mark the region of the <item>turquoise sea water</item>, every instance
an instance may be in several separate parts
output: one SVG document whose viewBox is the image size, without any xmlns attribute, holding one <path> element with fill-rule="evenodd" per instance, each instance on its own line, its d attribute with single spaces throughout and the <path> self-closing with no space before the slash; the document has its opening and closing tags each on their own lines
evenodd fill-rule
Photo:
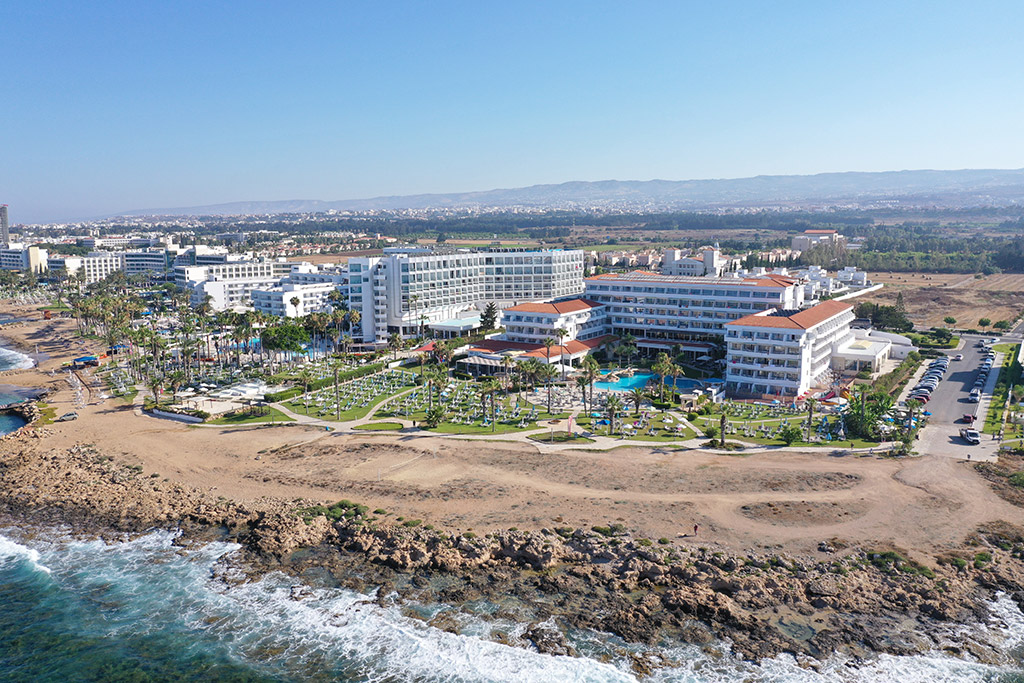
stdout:
<svg viewBox="0 0 1024 683">
<path fill-rule="evenodd" d="M 307 599 L 291 599 L 294 580 L 274 573 L 250 584 L 223 580 L 233 546 L 217 543 L 186 551 L 173 545 L 171 533 L 159 532 L 118 544 L 55 539 L 20 540 L 20 530 L 6 529 L 0 536 L 0 681 L 396 681 L 637 681 L 621 649 L 626 645 L 600 633 L 569 633 L 583 657 L 554 657 L 496 643 L 487 638 L 492 628 L 521 634 L 524 624 L 493 623 L 456 613 L 460 634 L 439 630 L 404 615 L 399 607 L 381 607 L 357 592 L 315 585 Z M 667 645 L 655 651 L 672 661 L 646 681 L 790 681 L 813 683 L 837 681 L 988 681 L 1006 683 L 1024 680 L 1011 669 L 965 663 L 944 656 L 882 657 L 857 667 L 842 659 L 823 663 L 817 672 L 802 667 L 786 656 L 755 665 L 731 659 L 709 657 L 696 647 Z M 1006 648 L 1019 648 L 1024 640 L 1024 615 L 1005 598 L 995 605 L 992 632 L 1006 636 Z M 428 604 L 418 609 L 428 616 L 449 607 Z"/>
</svg>

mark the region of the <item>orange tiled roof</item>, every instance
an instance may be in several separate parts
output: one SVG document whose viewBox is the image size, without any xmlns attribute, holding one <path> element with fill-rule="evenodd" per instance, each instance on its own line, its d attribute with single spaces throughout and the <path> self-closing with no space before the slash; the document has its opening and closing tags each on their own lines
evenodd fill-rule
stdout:
<svg viewBox="0 0 1024 683">
<path fill-rule="evenodd" d="M 790 315 L 769 315 L 764 313 L 748 315 L 727 323 L 726 326 L 746 326 L 799 329 L 807 329 L 845 311 L 853 308 L 852 304 L 840 301 L 825 301 L 810 308 L 799 311 Z"/>
<path fill-rule="evenodd" d="M 549 314 L 562 314 L 585 310 L 598 307 L 603 306 L 601 303 L 586 299 L 580 298 L 560 302 L 548 303 L 526 303 L 520 304 L 504 309 L 506 311 Z"/>
</svg>

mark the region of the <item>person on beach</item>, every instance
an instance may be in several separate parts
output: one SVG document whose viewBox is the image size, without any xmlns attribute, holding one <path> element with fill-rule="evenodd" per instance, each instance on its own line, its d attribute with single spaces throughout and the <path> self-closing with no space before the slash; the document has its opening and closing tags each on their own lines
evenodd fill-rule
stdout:
<svg viewBox="0 0 1024 683">
<path fill-rule="evenodd" d="M 693 530 L 693 535 L 696 537 L 698 535 L 699 527 L 697 524 L 695 524 Z"/>
</svg>

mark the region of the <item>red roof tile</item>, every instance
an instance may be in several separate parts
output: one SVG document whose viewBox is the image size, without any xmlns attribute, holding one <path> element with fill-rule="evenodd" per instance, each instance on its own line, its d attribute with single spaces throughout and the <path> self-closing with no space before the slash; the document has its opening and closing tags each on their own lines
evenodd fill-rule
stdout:
<svg viewBox="0 0 1024 683">
<path fill-rule="evenodd" d="M 771 315 L 763 313 L 745 316 L 725 324 L 729 326 L 746 326 L 799 329 L 807 329 L 852 308 L 852 304 L 845 302 L 832 300 L 820 303 L 810 308 L 799 311 L 790 315 Z"/>
<path fill-rule="evenodd" d="M 548 314 L 556 315 L 580 311 L 603 306 L 601 303 L 594 301 L 580 298 L 566 301 L 550 303 L 527 303 L 519 304 L 503 310 L 507 311 Z"/>
</svg>

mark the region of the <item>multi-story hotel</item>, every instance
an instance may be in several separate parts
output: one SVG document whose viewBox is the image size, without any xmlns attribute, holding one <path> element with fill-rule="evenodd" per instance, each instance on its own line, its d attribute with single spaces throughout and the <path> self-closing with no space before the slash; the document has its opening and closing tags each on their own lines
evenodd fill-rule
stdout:
<svg viewBox="0 0 1024 683">
<path fill-rule="evenodd" d="M 637 271 L 633 273 L 600 275 L 585 279 L 586 299 L 604 304 L 607 309 L 608 331 L 619 336 L 632 335 L 640 348 L 659 349 L 678 347 L 685 352 L 704 353 L 709 349 L 708 343 L 720 343 L 725 335 L 725 325 L 740 317 L 771 308 L 797 310 L 803 303 L 803 287 L 791 278 L 772 275 L 743 278 L 684 277 Z"/>
<path fill-rule="evenodd" d="M 282 278 L 289 274 L 294 264 L 283 259 L 269 260 L 271 259 L 251 260 L 246 259 L 211 265 L 199 266 L 175 266 L 175 282 L 190 291 L 192 305 L 196 306 L 202 304 L 210 296 L 209 303 L 214 310 L 246 308 L 250 305 L 253 290 L 270 288 L 276 286 Z"/>
<path fill-rule="evenodd" d="M 340 291 L 343 297 L 347 295 L 348 272 L 344 267 L 318 267 L 305 262 L 293 265 L 290 274 L 280 281 L 278 286 L 252 290 L 251 297 L 254 310 L 272 315 L 286 317 L 299 317 L 312 313 L 331 310 L 330 296 L 333 291 Z"/>
<path fill-rule="evenodd" d="M 534 343 L 543 344 L 546 339 L 551 338 L 562 342 L 556 330 L 564 330 L 564 340 L 586 340 L 607 335 L 607 307 L 602 304 L 584 299 L 574 299 L 552 303 L 525 303 L 503 309 L 501 326 L 506 329 L 501 338 L 511 342 Z"/>
<path fill-rule="evenodd" d="M 462 324 L 490 301 L 501 307 L 529 301 L 547 301 L 579 295 L 583 290 L 584 252 L 553 250 L 534 251 L 495 249 L 481 251 L 461 250 L 435 250 L 424 248 L 386 248 L 384 257 L 355 257 L 349 260 L 349 308 L 360 311 L 362 328 L 360 338 L 364 343 L 382 343 L 393 333 L 412 337 L 427 325 L 443 326 L 446 322 Z"/>
<path fill-rule="evenodd" d="M 826 381 L 836 359 L 841 358 L 845 349 L 856 342 L 850 324 L 855 318 L 852 304 L 839 301 L 827 301 L 801 311 L 790 311 L 770 309 L 727 322 L 726 388 L 732 395 L 795 397 Z"/>
</svg>

